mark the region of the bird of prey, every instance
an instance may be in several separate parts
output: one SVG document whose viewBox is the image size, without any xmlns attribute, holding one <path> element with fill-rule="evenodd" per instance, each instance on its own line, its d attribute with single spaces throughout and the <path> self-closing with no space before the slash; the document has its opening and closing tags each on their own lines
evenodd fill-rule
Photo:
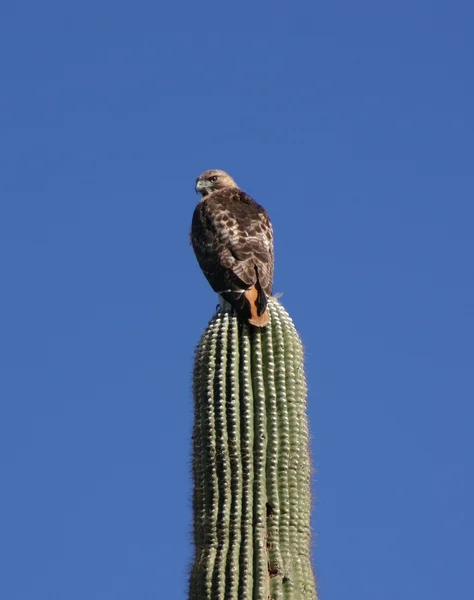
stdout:
<svg viewBox="0 0 474 600">
<path fill-rule="evenodd" d="M 194 211 L 191 230 L 191 242 L 200 267 L 214 291 L 225 301 L 233 307 L 241 318 L 253 326 L 260 327 L 267 325 L 269 319 L 266 299 L 272 294 L 274 263 L 273 238 L 273 229 L 265 209 L 239 188 L 231 176 L 220 170 L 209 170 L 204 172 L 197 178 L 195 189 L 202 197 Z"/>
</svg>

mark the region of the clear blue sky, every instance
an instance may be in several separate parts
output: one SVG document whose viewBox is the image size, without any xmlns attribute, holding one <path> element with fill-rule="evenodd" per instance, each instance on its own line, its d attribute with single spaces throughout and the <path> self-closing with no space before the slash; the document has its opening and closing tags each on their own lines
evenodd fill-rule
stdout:
<svg viewBox="0 0 474 600">
<path fill-rule="evenodd" d="M 191 376 L 193 349 L 217 302 L 197 265 L 188 240 L 196 176 L 208 167 L 225 169 L 271 214 L 276 234 L 276 292 L 280 292 L 306 344 L 312 447 L 315 466 L 314 557 L 322 600 L 403 600 L 466 598 L 472 593 L 473 538 L 474 258 L 474 52 L 472 3 L 416 0 L 393 3 L 369 1 L 231 3 L 213 2 L 69 2 L 24 0 L 0 7 L 0 281 L 0 596 L 6 600 L 126 600 L 185 599 L 188 567 L 191 561 L 190 438 L 192 421 Z"/>
</svg>

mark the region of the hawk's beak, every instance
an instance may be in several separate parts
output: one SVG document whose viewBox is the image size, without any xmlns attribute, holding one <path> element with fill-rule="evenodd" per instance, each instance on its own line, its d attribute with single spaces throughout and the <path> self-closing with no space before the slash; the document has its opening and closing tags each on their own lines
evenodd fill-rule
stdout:
<svg viewBox="0 0 474 600">
<path fill-rule="evenodd" d="M 196 193 L 201 193 L 205 186 L 204 187 L 204 182 L 200 179 L 199 178 L 196 180 L 195 189 Z"/>
</svg>

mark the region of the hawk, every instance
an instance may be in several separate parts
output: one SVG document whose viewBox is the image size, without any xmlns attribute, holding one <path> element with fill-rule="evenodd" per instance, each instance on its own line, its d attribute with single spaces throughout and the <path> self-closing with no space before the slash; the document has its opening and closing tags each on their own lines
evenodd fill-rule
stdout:
<svg viewBox="0 0 474 600">
<path fill-rule="evenodd" d="M 231 176 L 220 170 L 207 170 L 197 178 L 195 190 L 203 196 L 194 211 L 191 230 L 191 242 L 200 267 L 213 289 L 225 301 L 230 304 L 245 321 L 256 327 L 264 327 L 268 322 L 267 298 L 272 294 L 274 263 L 273 238 L 273 229 L 265 209 L 239 188 Z"/>
</svg>

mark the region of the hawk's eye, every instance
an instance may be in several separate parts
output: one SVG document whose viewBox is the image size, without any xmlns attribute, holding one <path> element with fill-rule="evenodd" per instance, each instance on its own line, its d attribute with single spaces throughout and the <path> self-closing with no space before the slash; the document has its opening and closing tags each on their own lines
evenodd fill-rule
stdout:
<svg viewBox="0 0 474 600">
<path fill-rule="evenodd" d="M 218 180 L 218 176 L 212 176 L 211 178 L 210 176 L 210 181 L 212 182 L 216 182 Z"/>
</svg>

